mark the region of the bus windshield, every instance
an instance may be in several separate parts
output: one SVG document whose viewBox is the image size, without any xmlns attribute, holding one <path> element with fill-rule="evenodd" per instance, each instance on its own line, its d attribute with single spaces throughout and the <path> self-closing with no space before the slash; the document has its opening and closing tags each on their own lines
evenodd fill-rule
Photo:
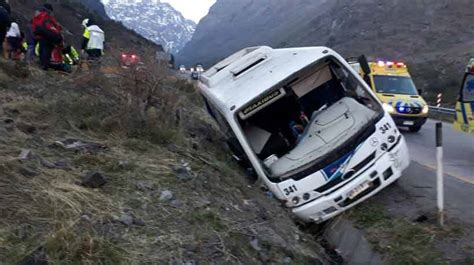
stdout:
<svg viewBox="0 0 474 265">
<path fill-rule="evenodd" d="M 410 77 L 392 76 L 374 75 L 374 81 L 377 93 L 397 94 L 416 95 L 418 94 L 414 83 Z"/>
<path fill-rule="evenodd" d="M 463 102 L 474 102 L 474 75 L 472 74 L 467 74 L 463 85 L 462 98 Z"/>
</svg>

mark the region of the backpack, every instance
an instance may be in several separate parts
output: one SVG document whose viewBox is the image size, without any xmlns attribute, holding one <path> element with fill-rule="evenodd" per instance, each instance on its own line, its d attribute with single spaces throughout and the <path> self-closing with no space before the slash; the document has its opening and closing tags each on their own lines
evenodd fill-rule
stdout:
<svg viewBox="0 0 474 265">
<path fill-rule="evenodd" d="M 33 18 L 32 25 L 33 32 L 37 39 L 44 39 L 54 44 L 58 44 L 62 42 L 62 36 L 60 33 L 61 29 L 53 17 L 52 17 L 46 12 L 42 12 Z"/>
</svg>

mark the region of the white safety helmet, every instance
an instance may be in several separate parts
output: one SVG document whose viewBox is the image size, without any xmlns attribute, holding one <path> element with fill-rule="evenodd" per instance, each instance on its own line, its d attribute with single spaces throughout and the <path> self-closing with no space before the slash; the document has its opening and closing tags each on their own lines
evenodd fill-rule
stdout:
<svg viewBox="0 0 474 265">
<path fill-rule="evenodd" d="M 82 26 L 86 28 L 87 28 L 87 24 L 89 23 L 89 19 L 87 18 L 82 21 Z"/>
</svg>

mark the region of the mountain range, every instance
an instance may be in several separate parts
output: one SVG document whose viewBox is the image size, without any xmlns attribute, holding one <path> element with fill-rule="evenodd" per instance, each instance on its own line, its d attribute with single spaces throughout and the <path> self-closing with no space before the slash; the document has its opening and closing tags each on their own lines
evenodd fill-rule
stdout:
<svg viewBox="0 0 474 265">
<path fill-rule="evenodd" d="M 418 87 L 424 89 L 429 99 L 439 92 L 445 92 L 447 101 L 453 101 L 458 91 L 466 62 L 473 53 L 474 41 L 474 27 L 470 26 L 474 11 L 471 0 L 439 0 L 435 1 L 409 0 L 386 1 L 382 0 L 217 0 L 207 16 L 201 20 L 193 37 L 180 52 L 177 57 L 178 62 L 190 65 L 200 61 L 208 66 L 244 47 L 262 45 L 269 45 L 273 47 L 316 46 L 328 46 L 347 57 L 365 54 L 370 58 L 378 58 L 390 60 L 407 62 Z"/>
<path fill-rule="evenodd" d="M 122 22 L 124 26 L 135 31 L 144 37 L 152 41 L 165 47 L 167 51 L 174 53 L 178 52 L 191 38 L 195 30 L 196 24 L 192 21 L 184 18 L 182 14 L 173 8 L 170 4 L 157 1 L 144 1 L 140 2 L 132 1 L 112 0 L 105 4 L 106 12 L 111 19 Z"/>
</svg>

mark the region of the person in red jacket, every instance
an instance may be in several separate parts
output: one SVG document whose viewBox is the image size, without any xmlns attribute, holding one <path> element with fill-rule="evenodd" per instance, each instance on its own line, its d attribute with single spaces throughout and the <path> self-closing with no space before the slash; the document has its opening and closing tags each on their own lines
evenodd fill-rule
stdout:
<svg viewBox="0 0 474 265">
<path fill-rule="evenodd" d="M 51 56 L 54 47 L 62 42 L 61 27 L 54 17 L 53 14 L 53 8 L 51 4 L 44 4 L 42 9 L 33 19 L 32 24 L 32 28 L 35 38 L 39 43 L 39 52 L 40 62 L 43 70 L 47 70 L 50 66 Z"/>
</svg>

